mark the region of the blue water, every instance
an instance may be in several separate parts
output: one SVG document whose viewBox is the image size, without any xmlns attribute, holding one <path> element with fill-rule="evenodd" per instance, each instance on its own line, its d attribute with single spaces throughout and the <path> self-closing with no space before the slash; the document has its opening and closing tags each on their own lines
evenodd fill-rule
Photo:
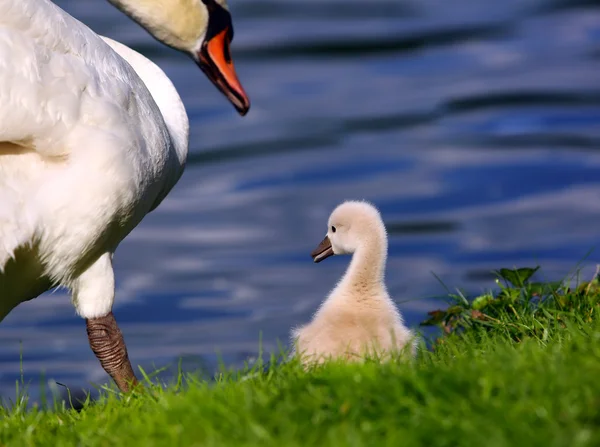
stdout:
<svg viewBox="0 0 600 447">
<path fill-rule="evenodd" d="M 390 231 L 390 256 L 387 271 L 388 286 L 408 322 L 415 327 L 438 303 L 433 298 L 446 292 L 433 273 L 449 287 L 476 293 L 494 285 L 489 271 L 503 267 L 543 265 L 540 279 L 558 279 L 581 266 L 583 277 L 590 278 L 600 258 L 594 250 L 600 239 L 600 8 L 593 1 L 373 0 L 230 0 L 236 30 L 233 51 L 237 72 L 252 100 L 251 113 L 242 120 L 188 58 L 155 42 L 140 28 L 103 0 L 61 0 L 56 3 L 100 33 L 122 41 L 156 61 L 170 76 L 186 104 L 191 123 L 191 156 L 185 175 L 167 199 L 122 244 L 115 257 L 117 292 L 115 310 L 133 362 L 149 369 L 174 363 L 183 355 L 187 366 L 213 368 L 219 354 L 227 364 L 239 364 L 256 353 L 261 332 L 264 350 L 274 349 L 278 340 L 286 342 L 290 327 L 307 320 L 347 266 L 348 259 L 339 256 L 314 266 L 308 254 L 322 238 L 330 210 L 345 198 L 368 199 L 380 207 Z M 17 307 L 0 325 L 0 396 L 13 397 L 22 351 L 24 376 L 35 392 L 42 374 L 50 386 L 58 381 L 76 389 L 108 380 L 89 348 L 83 321 L 76 317 L 67 295 L 59 290 Z"/>
</svg>

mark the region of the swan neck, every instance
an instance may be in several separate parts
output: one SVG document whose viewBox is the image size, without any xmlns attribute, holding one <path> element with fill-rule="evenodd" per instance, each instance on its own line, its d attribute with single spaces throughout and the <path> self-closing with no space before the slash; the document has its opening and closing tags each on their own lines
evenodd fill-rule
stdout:
<svg viewBox="0 0 600 447">
<path fill-rule="evenodd" d="M 196 46 L 198 41 L 205 35 L 208 22 L 208 13 L 205 7 L 199 7 L 200 0 L 107 0 L 149 32 L 156 39 L 166 45 L 178 50 L 188 53 Z"/>
<path fill-rule="evenodd" d="M 387 255 L 387 242 L 385 238 L 378 237 L 374 237 L 369 239 L 365 239 L 358 247 L 354 253 L 350 264 L 342 280 L 342 286 L 348 289 L 361 292 L 361 295 L 366 290 L 372 290 L 384 287 L 384 274 Z"/>
</svg>

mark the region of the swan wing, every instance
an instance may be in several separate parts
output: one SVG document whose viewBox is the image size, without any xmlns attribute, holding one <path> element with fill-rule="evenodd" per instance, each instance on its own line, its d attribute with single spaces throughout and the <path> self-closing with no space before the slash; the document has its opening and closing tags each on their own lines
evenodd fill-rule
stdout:
<svg viewBox="0 0 600 447">
<path fill-rule="evenodd" d="M 155 185 L 161 174 L 161 158 L 169 138 L 161 113 L 145 85 L 131 66 L 99 36 L 48 0 L 1 0 L 0 5 L 0 271 L 18 247 L 32 243 L 41 231 L 55 253 L 63 249 L 65 258 L 87 248 L 118 219 L 127 219 L 139 202 L 154 199 L 140 196 L 150 184 Z"/>
<path fill-rule="evenodd" d="M 57 6 L 46 0 L 3 0 L 0 4 L 0 142 L 11 142 L 34 150 L 45 156 L 65 156 L 74 149 L 73 142 L 82 142 L 76 135 L 84 127 L 87 134 L 91 126 L 98 133 L 103 133 L 111 138 L 130 140 L 132 136 L 131 116 L 135 116 L 131 109 L 135 104 L 132 86 L 144 87 L 124 60 L 117 56 L 103 40 L 84 25 L 61 10 Z"/>
</svg>

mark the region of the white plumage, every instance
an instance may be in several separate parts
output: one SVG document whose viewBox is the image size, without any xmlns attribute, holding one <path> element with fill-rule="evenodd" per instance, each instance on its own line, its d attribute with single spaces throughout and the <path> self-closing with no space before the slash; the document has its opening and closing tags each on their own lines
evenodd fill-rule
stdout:
<svg viewBox="0 0 600 447">
<path fill-rule="evenodd" d="M 112 257 L 121 240 L 153 209 L 162 201 L 181 176 L 187 158 L 189 123 L 182 101 L 169 79 L 155 64 L 122 44 L 100 36 L 47 0 L 1 0 L 0 5 L 0 321 L 19 303 L 36 297 L 54 285 L 70 287 L 76 311 L 85 319 L 90 346 L 106 371 L 125 392 L 137 383 L 122 336 L 112 312 L 115 291 Z M 189 54 L 242 115 L 247 113 L 251 104 L 236 75 L 229 49 L 233 33 L 231 19 L 224 0 L 110 0 L 164 43 Z"/>
<path fill-rule="evenodd" d="M 0 8 L 0 320 L 19 302 L 34 298 L 54 283 L 72 287 L 76 309 L 84 318 L 93 318 L 110 312 L 114 296 L 114 282 L 111 262 L 112 254 L 121 240 L 162 200 L 181 175 L 187 154 L 188 120 L 182 103 L 172 83 L 157 66 L 144 57 L 121 44 L 100 36 L 47 0 L 3 0 Z"/>
</svg>

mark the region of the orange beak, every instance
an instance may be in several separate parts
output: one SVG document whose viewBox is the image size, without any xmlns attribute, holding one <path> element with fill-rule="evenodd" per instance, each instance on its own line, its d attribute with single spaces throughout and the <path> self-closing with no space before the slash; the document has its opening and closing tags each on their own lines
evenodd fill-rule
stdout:
<svg viewBox="0 0 600 447">
<path fill-rule="evenodd" d="M 245 116 L 250 107 L 250 101 L 239 80 L 238 80 L 230 53 L 229 28 L 222 31 L 203 44 L 198 56 L 199 66 L 215 86 L 226 96 L 236 109 L 240 115 Z"/>
</svg>

